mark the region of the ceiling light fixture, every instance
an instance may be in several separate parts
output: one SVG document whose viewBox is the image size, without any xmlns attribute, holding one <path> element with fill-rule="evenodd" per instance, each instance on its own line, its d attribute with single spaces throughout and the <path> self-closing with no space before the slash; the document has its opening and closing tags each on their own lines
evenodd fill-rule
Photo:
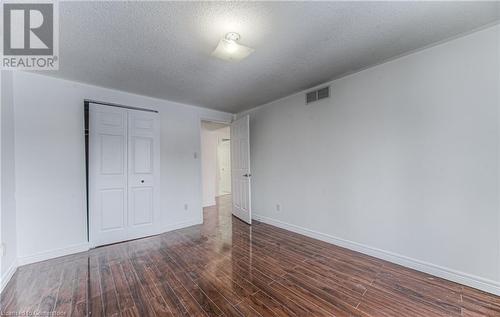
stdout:
<svg viewBox="0 0 500 317">
<path fill-rule="evenodd" d="M 239 61 L 247 57 L 252 53 L 253 53 L 254 49 L 240 44 L 238 42 L 240 38 L 240 34 L 233 32 L 228 32 L 224 38 L 220 40 L 217 46 L 213 52 L 212 51 L 212 56 L 228 61 Z"/>
</svg>

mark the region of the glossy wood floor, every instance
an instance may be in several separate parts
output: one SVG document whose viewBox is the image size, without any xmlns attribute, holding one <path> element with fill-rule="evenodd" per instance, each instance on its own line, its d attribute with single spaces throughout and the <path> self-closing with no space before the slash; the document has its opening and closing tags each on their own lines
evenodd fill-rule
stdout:
<svg viewBox="0 0 500 317">
<path fill-rule="evenodd" d="M 0 302 L 3 314 L 14 312 L 22 313 L 39 311 L 41 315 L 53 312 L 55 316 L 301 316 L 500 316 L 500 298 L 461 285 L 437 278 L 261 223 L 249 227 L 230 215 L 229 195 L 220 199 L 219 206 L 205 209 L 205 224 L 148 238 L 95 249 L 91 251 L 22 267 L 17 272 L 3 293 Z"/>
</svg>

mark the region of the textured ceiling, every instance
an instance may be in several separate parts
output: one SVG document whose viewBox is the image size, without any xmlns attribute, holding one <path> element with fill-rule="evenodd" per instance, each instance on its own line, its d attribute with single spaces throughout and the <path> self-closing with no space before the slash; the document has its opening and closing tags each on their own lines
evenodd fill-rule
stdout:
<svg viewBox="0 0 500 317">
<path fill-rule="evenodd" d="M 495 2 L 183 2 L 60 2 L 60 70 L 49 75 L 174 101 L 217 109 L 235 113 L 282 97 L 397 56 L 498 21 L 500 16 L 500 3 Z M 250 57 L 238 63 L 229 63 L 209 56 L 219 40 L 229 30 L 241 33 L 241 43 L 256 49 Z"/>
</svg>

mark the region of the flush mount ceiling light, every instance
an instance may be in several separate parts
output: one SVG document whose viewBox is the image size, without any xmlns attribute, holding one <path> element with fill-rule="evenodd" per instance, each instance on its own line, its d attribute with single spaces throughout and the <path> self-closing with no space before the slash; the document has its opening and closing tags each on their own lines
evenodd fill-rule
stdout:
<svg viewBox="0 0 500 317">
<path fill-rule="evenodd" d="M 212 56 L 228 61 L 239 61 L 249 56 L 255 49 L 239 44 L 240 34 L 233 32 L 231 32 L 226 34 L 224 38 L 220 40 L 217 46 L 213 52 L 212 51 Z"/>
</svg>

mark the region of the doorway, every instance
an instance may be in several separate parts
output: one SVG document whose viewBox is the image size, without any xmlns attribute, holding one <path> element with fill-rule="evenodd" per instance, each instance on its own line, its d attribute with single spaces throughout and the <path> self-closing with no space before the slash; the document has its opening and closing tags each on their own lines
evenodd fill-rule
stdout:
<svg viewBox="0 0 500 317">
<path fill-rule="evenodd" d="M 232 215 L 241 220 L 251 225 L 252 221 L 251 208 L 251 183 L 250 160 L 250 120 L 248 114 L 230 122 L 232 124 L 202 120 L 200 124 L 202 179 L 202 193 L 204 214 L 207 214 L 211 210 L 218 208 L 217 202 L 222 200 L 218 198 L 224 197 L 231 200 L 232 208 Z"/>
<path fill-rule="evenodd" d="M 215 206 L 219 197 L 231 195 L 231 169 L 230 124 L 201 120 L 201 150 L 202 172 L 202 178 L 203 208 L 208 207 Z"/>
</svg>

